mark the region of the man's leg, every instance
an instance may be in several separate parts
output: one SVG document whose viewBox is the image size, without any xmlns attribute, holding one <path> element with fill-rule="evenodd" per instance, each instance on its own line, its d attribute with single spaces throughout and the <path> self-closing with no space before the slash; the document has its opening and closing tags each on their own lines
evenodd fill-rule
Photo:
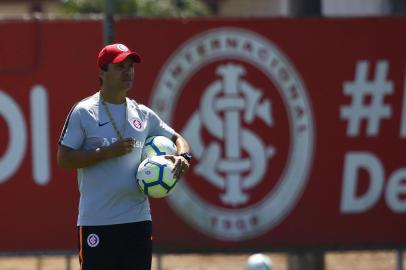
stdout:
<svg viewBox="0 0 406 270">
<path fill-rule="evenodd" d="M 79 259 L 81 267 L 80 270 L 119 270 L 118 265 L 118 259 L 116 254 L 117 246 L 116 238 L 114 235 L 114 230 L 111 229 L 111 226 L 81 226 L 78 228 L 79 238 L 79 244 L 80 248 L 79 253 Z"/>
<path fill-rule="evenodd" d="M 126 239 L 124 251 L 122 253 L 122 266 L 121 270 L 151 270 L 152 250 L 152 225 L 151 221 L 144 221 L 142 222 L 131 223 L 129 224 L 125 224 Z"/>
</svg>

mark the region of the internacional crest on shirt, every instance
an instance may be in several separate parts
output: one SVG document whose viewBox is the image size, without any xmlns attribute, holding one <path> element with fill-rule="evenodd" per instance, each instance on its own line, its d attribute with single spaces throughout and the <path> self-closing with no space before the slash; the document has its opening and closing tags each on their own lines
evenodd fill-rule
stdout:
<svg viewBox="0 0 406 270">
<path fill-rule="evenodd" d="M 133 118 L 131 121 L 132 126 L 137 130 L 140 131 L 144 129 L 144 125 L 142 121 L 141 120 L 137 118 Z"/>
</svg>

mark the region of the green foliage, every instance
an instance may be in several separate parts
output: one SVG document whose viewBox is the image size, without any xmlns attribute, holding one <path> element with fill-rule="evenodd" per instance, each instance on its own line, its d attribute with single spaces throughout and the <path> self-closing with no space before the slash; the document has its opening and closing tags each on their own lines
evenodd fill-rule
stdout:
<svg viewBox="0 0 406 270">
<path fill-rule="evenodd" d="M 210 15 L 210 11 L 206 4 L 200 0 L 109 0 L 114 2 L 114 13 L 118 15 L 131 16 L 154 17 L 189 17 Z M 70 15 L 103 13 L 105 8 L 106 0 L 62 0 L 62 9 L 65 14 Z"/>
</svg>

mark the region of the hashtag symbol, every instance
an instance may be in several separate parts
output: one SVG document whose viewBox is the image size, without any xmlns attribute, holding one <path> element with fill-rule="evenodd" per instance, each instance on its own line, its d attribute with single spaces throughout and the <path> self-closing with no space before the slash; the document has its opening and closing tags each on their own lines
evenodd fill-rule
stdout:
<svg viewBox="0 0 406 270">
<path fill-rule="evenodd" d="M 368 75 L 369 63 L 366 61 L 359 61 L 357 64 L 355 74 L 355 81 L 344 82 L 344 94 L 351 97 L 351 104 L 343 106 L 341 108 L 340 114 L 341 118 L 348 121 L 347 130 L 347 135 L 351 137 L 359 136 L 360 131 L 360 127 L 363 120 L 367 122 L 367 128 L 366 132 L 367 136 L 376 136 L 379 132 L 380 120 L 391 117 L 391 107 L 384 104 L 385 95 L 392 94 L 393 90 L 393 82 L 387 80 L 388 66 L 388 62 L 382 60 L 377 63 L 373 80 L 368 80 Z"/>
</svg>

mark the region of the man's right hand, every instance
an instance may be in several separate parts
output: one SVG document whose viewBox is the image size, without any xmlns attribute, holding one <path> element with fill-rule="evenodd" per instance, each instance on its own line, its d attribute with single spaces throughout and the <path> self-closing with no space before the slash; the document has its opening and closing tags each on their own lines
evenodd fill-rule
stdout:
<svg viewBox="0 0 406 270">
<path fill-rule="evenodd" d="M 124 138 L 113 143 L 109 146 L 102 150 L 109 151 L 107 152 L 111 155 L 108 156 L 114 157 L 121 156 L 129 153 L 133 151 L 135 144 L 135 142 L 134 138 Z"/>
<path fill-rule="evenodd" d="M 58 146 L 58 165 L 62 168 L 66 169 L 81 168 L 87 167 L 95 164 L 101 161 L 112 158 L 124 155 L 131 152 L 134 148 L 135 144 L 135 140 L 132 138 L 126 138 L 117 141 L 106 147 L 99 148 L 90 150 L 77 149 L 77 150 L 61 145 Z"/>
</svg>

